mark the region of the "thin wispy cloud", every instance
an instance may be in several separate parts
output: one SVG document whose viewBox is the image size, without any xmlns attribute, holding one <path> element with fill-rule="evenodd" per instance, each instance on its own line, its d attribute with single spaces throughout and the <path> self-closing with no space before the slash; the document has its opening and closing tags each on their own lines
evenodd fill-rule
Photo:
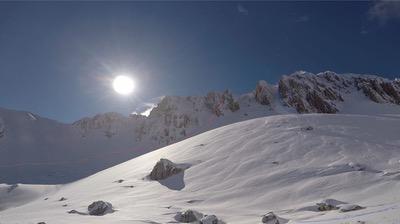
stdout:
<svg viewBox="0 0 400 224">
<path fill-rule="evenodd" d="M 247 15 L 249 14 L 248 8 L 247 10 L 243 5 L 239 4 L 237 4 L 237 11 L 240 13 L 238 14 Z"/>
<path fill-rule="evenodd" d="M 386 24 L 388 21 L 393 20 L 400 20 L 400 1 L 394 1 L 378 0 L 380 1 L 375 1 L 368 11 L 368 13 L 371 19 L 376 20 L 382 25 Z"/>
</svg>

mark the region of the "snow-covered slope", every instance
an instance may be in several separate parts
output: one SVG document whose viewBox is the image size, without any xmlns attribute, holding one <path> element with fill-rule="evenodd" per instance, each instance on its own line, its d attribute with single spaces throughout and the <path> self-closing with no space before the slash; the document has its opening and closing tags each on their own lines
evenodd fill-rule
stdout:
<svg viewBox="0 0 400 224">
<path fill-rule="evenodd" d="M 348 74 L 341 75 L 331 72 L 315 74 L 304 72 L 297 72 L 288 76 L 283 76 L 277 85 L 271 85 L 264 81 L 259 81 L 254 90 L 249 93 L 237 96 L 228 91 L 220 92 L 211 92 L 204 96 L 167 96 L 153 109 L 148 117 L 137 115 L 124 116 L 117 113 L 100 114 L 89 118 L 84 118 L 71 124 L 64 124 L 29 113 L 0 109 L 0 183 L 64 183 L 76 180 L 158 148 L 171 144 L 206 131 L 229 124 L 254 118 L 280 114 L 301 113 L 387 114 L 400 114 L 400 82 L 375 76 Z"/>
<path fill-rule="evenodd" d="M 213 130 L 146 154 L 73 183 L 61 186 L 59 190 L 45 195 L 38 199 L 19 207 L 11 208 L 0 212 L 0 223 L 36 223 L 40 222 L 53 223 L 163 223 L 174 222 L 175 212 L 190 208 L 208 214 L 214 214 L 227 223 L 261 223 L 261 215 L 271 211 L 292 223 L 363 223 L 358 221 L 377 224 L 399 223 L 400 217 L 400 138 L 400 117 L 396 115 L 369 116 L 363 115 L 318 114 L 301 115 L 294 114 L 272 116 L 236 123 Z M 191 166 L 182 173 L 161 181 L 151 181 L 145 178 L 160 158 L 166 158 L 178 164 Z M 340 201 L 357 204 L 366 208 L 341 214 L 338 210 L 320 212 L 316 210 L 316 203 L 329 197 Z M 115 212 L 101 216 L 92 216 L 66 213 L 74 208 L 79 212 L 87 212 L 87 205 L 98 200 L 106 200 L 114 206 Z M 59 201 L 63 196 L 67 200 Z"/>
</svg>

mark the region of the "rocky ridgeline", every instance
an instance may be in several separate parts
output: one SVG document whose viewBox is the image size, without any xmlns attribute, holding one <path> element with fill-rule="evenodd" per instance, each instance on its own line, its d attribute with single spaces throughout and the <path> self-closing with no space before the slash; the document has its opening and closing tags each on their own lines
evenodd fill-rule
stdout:
<svg viewBox="0 0 400 224">
<path fill-rule="evenodd" d="M 360 91 L 373 102 L 380 103 L 387 103 L 400 104 L 400 82 L 397 80 L 390 80 L 375 76 L 365 75 L 358 75 L 352 74 L 340 75 L 329 71 L 317 74 L 314 74 L 300 71 L 288 76 L 283 76 L 279 83 L 279 94 L 284 104 L 290 107 L 295 108 L 298 113 L 335 113 L 339 112 L 338 104 L 344 101 L 344 95 Z"/>
<path fill-rule="evenodd" d="M 233 116 L 237 121 L 244 120 L 241 116 L 248 115 L 248 111 L 252 111 L 252 108 L 265 106 L 265 114 L 259 114 L 255 116 L 266 116 L 272 113 L 280 113 L 274 110 L 277 105 L 282 105 L 288 109 L 292 108 L 299 113 L 340 113 L 340 104 L 346 100 L 346 96 L 360 92 L 373 102 L 382 103 L 400 104 L 400 81 L 385 79 L 377 76 L 349 74 L 341 75 L 329 71 L 316 74 L 300 71 L 287 76 L 283 76 L 277 85 L 271 85 L 264 81 L 259 81 L 253 92 L 236 97 L 228 90 L 221 92 L 211 92 L 203 96 L 190 96 L 186 97 L 174 96 L 164 97 L 152 111 L 148 117 L 140 115 L 133 115 L 126 117 L 117 113 L 109 113 L 97 115 L 91 118 L 84 118 L 73 124 L 81 130 L 83 137 L 94 130 L 103 132 L 106 137 L 111 138 L 119 132 L 129 132 L 131 136 L 139 142 L 150 141 L 159 145 L 166 145 L 218 126 L 210 124 L 227 115 Z M 247 112 L 242 112 L 244 107 Z"/>
</svg>

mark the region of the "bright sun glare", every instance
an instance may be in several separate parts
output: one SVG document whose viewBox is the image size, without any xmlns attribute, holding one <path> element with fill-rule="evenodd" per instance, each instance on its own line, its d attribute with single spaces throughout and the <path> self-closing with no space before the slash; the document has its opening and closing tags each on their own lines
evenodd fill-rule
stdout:
<svg viewBox="0 0 400 224">
<path fill-rule="evenodd" d="M 120 76 L 115 77 L 112 84 L 113 85 L 113 89 L 118 93 L 122 95 L 129 95 L 134 89 L 134 83 L 132 79 L 130 77 L 122 75 L 118 75 Z"/>
</svg>

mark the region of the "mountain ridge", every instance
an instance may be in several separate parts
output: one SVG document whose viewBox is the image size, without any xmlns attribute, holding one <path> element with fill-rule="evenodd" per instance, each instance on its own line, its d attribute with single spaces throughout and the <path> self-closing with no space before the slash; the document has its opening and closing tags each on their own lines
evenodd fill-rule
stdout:
<svg viewBox="0 0 400 224">
<path fill-rule="evenodd" d="M 113 112 L 106 113 L 84 118 L 69 124 L 62 123 L 23 111 L 13 113 L 13 110 L 0 110 L 0 174 L 0 183 L 63 183 L 72 181 L 153 150 L 179 141 L 209 130 L 229 124 L 254 118 L 280 114 L 301 113 L 336 113 L 367 114 L 400 113 L 400 81 L 386 79 L 378 76 L 350 74 L 340 75 L 330 71 L 314 74 L 303 71 L 298 71 L 281 79 L 275 86 L 260 80 L 252 92 L 235 97 L 229 90 L 221 92 L 210 92 L 204 96 L 166 96 L 153 108 L 148 117 L 140 115 L 132 115 L 126 116 Z"/>
</svg>

